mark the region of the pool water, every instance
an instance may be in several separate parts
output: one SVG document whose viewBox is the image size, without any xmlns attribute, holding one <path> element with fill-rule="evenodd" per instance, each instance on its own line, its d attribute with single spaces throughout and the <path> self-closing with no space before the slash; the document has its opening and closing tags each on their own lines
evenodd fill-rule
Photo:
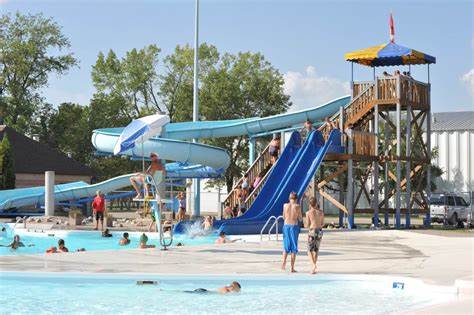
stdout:
<svg viewBox="0 0 474 315">
<path fill-rule="evenodd" d="M 148 276 L 144 275 L 127 276 L 43 274 L 5 273 L 0 275 L 0 304 L 6 313 L 29 314 L 51 314 L 55 313 L 68 314 L 250 314 L 391 314 L 435 303 L 445 302 L 454 298 L 454 293 L 438 289 L 433 289 L 417 280 L 403 282 L 403 289 L 393 287 L 393 280 L 385 277 L 364 276 L 320 275 L 313 277 L 300 276 L 270 277 L 262 277 L 258 276 L 246 277 L 239 276 L 199 277 Z M 238 294 L 195 294 L 182 292 L 199 288 L 206 288 L 211 290 L 227 284 L 234 280 L 239 281 L 242 286 L 242 292 Z M 158 280 L 158 285 L 136 285 L 137 280 Z"/>
<path fill-rule="evenodd" d="M 84 247 L 87 251 L 102 250 L 113 250 L 138 248 L 141 232 L 129 232 L 131 243 L 127 246 L 120 246 L 119 241 L 124 232 L 110 232 L 114 237 L 106 238 L 102 237 L 100 231 L 72 231 L 56 230 L 40 232 L 21 230 L 14 231 L 0 232 L 0 245 L 7 245 L 11 243 L 13 238 L 13 234 L 18 234 L 25 246 L 14 250 L 8 247 L 0 247 L 0 256 L 5 255 L 13 255 L 30 254 L 45 253 L 45 251 L 53 246 L 57 246 L 58 240 L 63 239 L 67 248 L 71 251 L 75 251 Z M 208 244 L 214 243 L 217 237 L 214 235 L 190 237 L 181 233 L 180 235 L 174 235 L 173 246 L 180 242 L 185 246 Z M 159 238 L 157 233 L 145 233 L 148 237 L 148 244 L 152 244 L 159 247 Z M 28 247 L 33 244 L 35 246 Z"/>
</svg>

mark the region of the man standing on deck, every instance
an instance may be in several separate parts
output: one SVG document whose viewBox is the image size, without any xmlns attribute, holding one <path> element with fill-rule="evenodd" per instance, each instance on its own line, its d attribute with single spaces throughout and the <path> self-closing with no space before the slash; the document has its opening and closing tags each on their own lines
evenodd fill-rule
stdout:
<svg viewBox="0 0 474 315">
<path fill-rule="evenodd" d="M 322 228 L 324 224 L 324 213 L 317 202 L 316 198 L 312 197 L 309 199 L 310 209 L 306 212 L 307 224 L 308 229 L 309 227 L 308 238 L 308 255 L 310 258 L 312 266 L 311 274 L 316 274 L 317 270 L 316 266 L 321 240 L 323 235 Z"/>
<path fill-rule="evenodd" d="M 101 231 L 103 231 L 103 224 L 105 208 L 105 200 L 104 195 L 100 192 L 102 191 L 98 190 L 92 204 L 93 212 L 93 216 L 95 217 L 96 221 L 96 225 L 95 230 L 98 230 L 99 219 L 101 223 Z"/>
<path fill-rule="evenodd" d="M 297 201 L 297 195 L 295 192 L 291 192 L 289 196 L 289 203 L 284 204 L 283 209 L 283 217 L 284 221 L 283 232 L 283 247 L 284 245 L 283 257 L 282 270 L 286 270 L 286 262 L 288 254 L 292 255 L 291 256 L 291 273 L 296 272 L 295 267 L 296 255 L 298 251 L 298 239 L 300 228 L 299 222 L 302 220 L 302 213 L 301 208 Z"/>
</svg>

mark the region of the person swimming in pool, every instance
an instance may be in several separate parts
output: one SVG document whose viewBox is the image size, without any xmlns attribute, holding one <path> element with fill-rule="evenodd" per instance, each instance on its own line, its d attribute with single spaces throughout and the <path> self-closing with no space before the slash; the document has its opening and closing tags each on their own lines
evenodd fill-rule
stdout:
<svg viewBox="0 0 474 315">
<path fill-rule="evenodd" d="M 153 248 L 157 247 L 155 245 L 151 245 L 147 244 L 148 240 L 148 238 L 145 233 L 143 233 L 140 238 L 140 241 L 139 248 L 145 249 L 148 248 Z"/>
<path fill-rule="evenodd" d="M 9 247 L 15 250 L 19 248 L 20 247 L 25 247 L 24 243 L 22 241 L 21 243 L 20 237 L 19 235 L 15 235 L 12 242 L 8 245 L 0 245 L 4 247 Z M 27 246 L 30 247 L 34 246 L 34 244 L 31 244 Z"/>
<path fill-rule="evenodd" d="M 301 208 L 297 201 L 298 197 L 295 192 L 291 192 L 289 196 L 289 203 L 284 204 L 283 209 L 283 217 L 284 221 L 283 232 L 283 244 L 284 248 L 283 255 L 282 270 L 286 270 L 286 263 L 288 254 L 292 255 L 291 256 L 291 273 L 296 272 L 295 267 L 296 255 L 298 251 L 298 238 L 300 230 L 299 222 L 302 221 L 302 213 Z"/>
<path fill-rule="evenodd" d="M 219 288 L 215 290 L 208 290 L 204 288 L 200 288 L 190 291 L 183 291 L 186 293 L 208 294 L 215 293 L 223 294 L 234 293 L 240 293 L 241 289 L 241 286 L 239 282 L 235 281 L 233 281 L 230 285 Z"/>
<path fill-rule="evenodd" d="M 129 245 L 130 243 L 129 235 L 126 231 L 124 234 L 123 232 L 123 237 L 120 239 L 119 244 L 121 246 Z"/>
</svg>

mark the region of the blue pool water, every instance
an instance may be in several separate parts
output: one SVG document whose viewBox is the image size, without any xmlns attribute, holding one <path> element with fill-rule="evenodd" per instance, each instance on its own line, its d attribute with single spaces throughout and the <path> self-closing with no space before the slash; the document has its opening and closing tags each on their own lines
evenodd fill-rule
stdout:
<svg viewBox="0 0 474 315">
<path fill-rule="evenodd" d="M 251 276 L 185 277 L 138 275 L 132 276 L 81 275 L 51 274 L 3 273 L 0 277 L 0 303 L 2 312 L 21 314 L 188 314 L 357 314 L 392 314 L 435 303 L 445 302 L 454 298 L 454 293 L 431 288 L 416 280 L 409 281 L 396 279 L 404 283 L 404 289 L 393 288 L 393 279 L 383 277 L 334 275 L 269 277 Z M 234 280 L 240 281 L 243 291 L 239 294 L 220 295 L 216 294 L 190 294 L 182 291 L 198 288 L 215 289 Z M 145 279 L 158 281 L 157 285 L 138 286 L 135 281 Z"/>
<path fill-rule="evenodd" d="M 119 241 L 122 236 L 123 232 L 112 232 L 113 237 L 109 238 L 105 238 L 101 237 L 101 232 L 95 231 L 54 231 L 39 232 L 20 230 L 14 232 L 10 231 L 4 232 L 0 232 L 0 245 L 7 245 L 12 242 L 13 234 L 18 234 L 21 238 L 21 240 L 26 246 L 16 250 L 6 247 L 0 247 L 0 256 L 5 255 L 14 255 L 43 253 L 50 248 L 57 245 L 59 239 L 65 240 L 66 247 L 71 251 L 76 251 L 77 249 L 84 248 L 88 251 L 99 250 L 137 248 L 139 244 L 140 232 L 129 232 L 131 243 L 127 246 L 120 246 Z M 175 235 L 173 242 L 175 246 L 179 241 L 185 246 L 197 245 L 214 243 L 217 236 L 213 235 L 205 236 L 198 236 L 191 238 L 185 235 Z M 148 244 L 159 246 L 158 233 L 146 233 L 149 239 Z M 33 244 L 32 248 L 28 246 Z"/>
</svg>

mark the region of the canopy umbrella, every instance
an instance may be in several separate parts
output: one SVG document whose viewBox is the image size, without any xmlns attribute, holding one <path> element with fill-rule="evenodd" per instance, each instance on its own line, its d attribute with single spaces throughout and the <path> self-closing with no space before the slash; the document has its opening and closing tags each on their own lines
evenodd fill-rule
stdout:
<svg viewBox="0 0 474 315">
<path fill-rule="evenodd" d="M 143 143 L 151 137 L 161 134 L 162 126 L 170 122 L 169 116 L 160 114 L 156 114 L 142 117 L 132 121 L 130 124 L 125 127 L 120 135 L 118 140 L 114 148 L 114 156 L 134 148 L 136 145 L 141 144 L 142 146 L 142 167 L 144 172 L 144 156 Z"/>
<path fill-rule="evenodd" d="M 152 137 L 161 134 L 162 126 L 170 122 L 169 116 L 165 115 L 156 114 L 143 117 L 133 120 L 130 124 L 125 127 L 120 135 L 118 140 L 114 148 L 114 155 L 117 155 L 133 148 L 138 144 L 141 144 L 147 140 Z"/>
<path fill-rule="evenodd" d="M 393 42 L 389 42 L 389 43 L 381 45 L 369 47 L 364 49 L 345 54 L 345 60 L 372 67 L 385 66 L 414 65 L 419 64 L 432 64 L 436 63 L 436 58 L 422 52 L 399 45 Z"/>
</svg>

